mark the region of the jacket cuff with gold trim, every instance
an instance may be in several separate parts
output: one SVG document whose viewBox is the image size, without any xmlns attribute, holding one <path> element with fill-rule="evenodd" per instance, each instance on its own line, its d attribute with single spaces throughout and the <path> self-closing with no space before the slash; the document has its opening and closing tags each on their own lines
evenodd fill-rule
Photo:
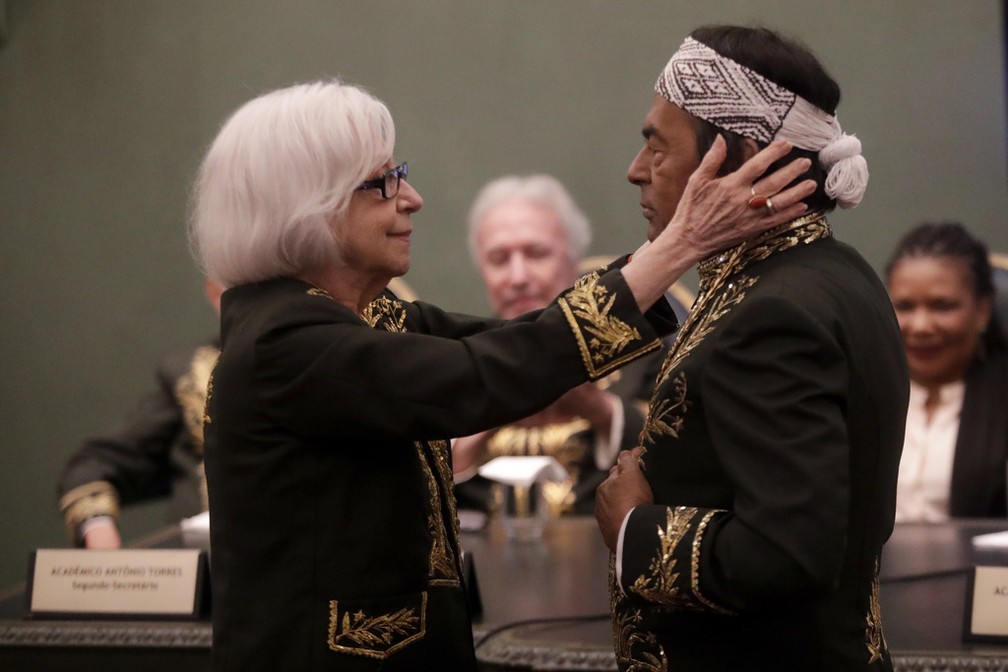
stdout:
<svg viewBox="0 0 1008 672">
<path fill-rule="evenodd" d="M 717 517 L 727 515 L 724 510 L 652 505 L 636 507 L 630 514 L 623 537 L 620 580 L 620 588 L 632 599 L 639 599 L 663 607 L 724 614 L 735 613 L 706 597 L 700 589 L 700 570 L 703 565 L 702 556 L 711 546 L 704 544 L 704 535 L 711 521 Z"/>
<path fill-rule="evenodd" d="M 661 336 L 674 330 L 677 323 L 667 302 L 661 301 L 644 315 L 640 312 L 633 296 L 622 275 L 612 265 L 606 269 L 589 273 L 579 278 L 575 285 L 558 299 L 558 304 L 565 316 L 575 337 L 590 379 L 596 380 L 631 361 L 661 347 Z"/>
<path fill-rule="evenodd" d="M 59 506 L 63 515 L 68 538 L 72 543 L 79 544 L 81 540 L 79 530 L 81 524 L 90 519 L 101 516 L 107 516 L 115 520 L 119 517 L 119 498 L 117 492 L 110 482 L 104 481 L 93 481 L 71 489 L 60 498 Z"/>
</svg>

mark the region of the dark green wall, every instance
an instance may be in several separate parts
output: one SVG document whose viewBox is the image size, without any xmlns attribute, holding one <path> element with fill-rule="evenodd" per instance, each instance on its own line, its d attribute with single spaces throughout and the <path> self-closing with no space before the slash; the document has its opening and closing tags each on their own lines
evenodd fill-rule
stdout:
<svg viewBox="0 0 1008 672">
<path fill-rule="evenodd" d="M 547 171 L 565 180 L 596 226 L 595 252 L 630 250 L 645 233 L 636 190 L 625 182 L 625 169 L 636 150 L 655 78 L 686 33 L 698 24 L 717 21 L 763 23 L 800 36 L 818 52 L 845 90 L 839 120 L 863 141 L 872 177 L 863 206 L 832 218 L 839 237 L 855 244 L 878 269 L 897 236 L 921 218 L 960 218 L 996 248 L 1008 251 L 1004 68 L 1001 3 L 994 0 L 744 0 L 698 3 L 685 0 L 429 0 L 312 1 L 212 0 L 1 0 L 0 41 L 0 398 L 1 586 L 23 579 L 29 549 L 65 543 L 55 504 L 55 480 L 64 461 L 82 438 L 111 426 L 152 382 L 152 363 L 161 352 L 193 342 L 216 328 L 182 234 L 187 190 L 203 149 L 230 110 L 262 91 L 292 82 L 338 75 L 367 86 L 388 103 L 398 123 L 398 156 L 410 160 L 411 180 L 427 201 L 415 221 L 414 266 L 407 279 L 423 297 L 456 309 L 484 313 L 487 307 L 464 248 L 464 216 L 473 193 L 485 181 L 506 172 Z M 134 538 L 159 522 L 163 510 L 149 507 L 125 516 L 126 535 Z"/>
</svg>

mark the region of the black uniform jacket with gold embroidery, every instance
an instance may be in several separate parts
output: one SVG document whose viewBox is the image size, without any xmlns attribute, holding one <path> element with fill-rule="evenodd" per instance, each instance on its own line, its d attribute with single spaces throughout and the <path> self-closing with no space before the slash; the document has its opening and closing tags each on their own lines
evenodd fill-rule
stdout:
<svg viewBox="0 0 1008 672">
<path fill-rule="evenodd" d="M 471 626 L 460 578 L 460 548 L 447 437 L 472 433 L 528 415 L 570 388 L 658 347 L 660 336 L 675 325 L 671 312 L 641 315 L 618 270 L 587 279 L 540 313 L 506 323 L 446 313 L 428 304 L 402 302 L 385 293 L 361 317 L 319 290 L 297 280 L 279 279 L 229 289 L 222 300 L 222 353 L 212 379 L 205 433 L 206 469 L 210 495 L 213 608 L 213 670 L 472 670 L 475 665 Z"/>
<path fill-rule="evenodd" d="M 644 468 L 657 504 L 635 508 L 627 519 L 622 542 L 620 585 L 613 591 L 615 644 L 622 670 L 753 670 L 836 671 L 892 669 L 880 624 L 877 575 L 880 550 L 893 529 L 896 483 L 908 395 L 905 355 L 890 300 L 876 273 L 853 249 L 833 239 L 823 216 L 809 216 L 701 265 L 701 291 L 659 378 L 642 438 Z"/>
<path fill-rule="evenodd" d="M 157 499 L 170 498 L 168 514 L 171 523 L 206 510 L 202 457 L 202 421 L 207 378 L 218 354 L 218 344 L 214 341 L 167 355 L 158 364 L 156 371 L 157 387 L 142 397 L 120 425 L 109 433 L 88 439 L 69 459 L 59 479 L 60 508 L 63 510 L 71 539 L 80 544 L 77 527 L 88 518 L 101 515 L 117 516 L 120 504 L 127 505 Z"/>
</svg>

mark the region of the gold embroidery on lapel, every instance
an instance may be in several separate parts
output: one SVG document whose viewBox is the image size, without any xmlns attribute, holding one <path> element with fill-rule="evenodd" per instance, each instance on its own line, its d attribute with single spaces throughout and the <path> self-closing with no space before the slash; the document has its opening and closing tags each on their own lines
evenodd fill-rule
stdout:
<svg viewBox="0 0 1008 672">
<path fill-rule="evenodd" d="M 217 348 L 212 346 L 202 346 L 197 348 L 190 362 L 189 370 L 176 381 L 174 394 L 182 413 L 183 422 L 189 434 L 193 448 L 197 455 L 202 456 L 204 441 L 204 425 L 210 421 L 208 410 L 212 387 L 212 375 L 221 351 Z M 197 479 L 202 510 L 206 511 L 209 507 L 208 493 L 203 462 L 201 458 L 192 468 L 192 474 Z"/>
<path fill-rule="evenodd" d="M 444 513 L 442 507 L 442 491 L 449 492 L 441 487 L 427 459 L 428 451 L 421 442 L 415 442 L 419 461 L 427 479 L 430 496 L 431 510 L 428 516 L 428 529 L 431 536 L 431 547 L 429 557 L 429 576 L 431 585 L 439 585 L 456 586 L 460 585 L 460 570 L 448 538 L 447 530 L 444 523 Z M 437 447 L 429 444 L 431 453 L 437 453 Z M 458 521 L 452 504 L 453 520 Z M 447 442 L 431 442 L 431 444 L 441 444 Z M 454 497 L 445 496 L 453 502 Z"/>
<path fill-rule="evenodd" d="M 687 383 L 681 371 L 675 378 L 672 398 L 668 400 L 660 397 L 666 396 L 665 383 L 686 357 L 713 331 L 715 324 L 743 300 L 747 291 L 759 280 L 758 276 L 750 276 L 740 273 L 751 263 L 763 260 L 778 252 L 832 235 L 830 227 L 823 213 L 813 213 L 776 228 L 751 241 L 743 243 L 728 251 L 705 260 L 698 267 L 700 275 L 700 292 L 663 363 L 652 394 L 649 413 L 641 437 L 642 442 L 652 442 L 657 435 L 679 436 L 689 404 L 686 398 Z"/>
<path fill-rule="evenodd" d="M 578 342 L 586 369 L 593 380 L 600 377 L 634 357 L 660 347 L 660 342 L 657 338 L 653 343 L 638 349 L 626 356 L 618 357 L 632 342 L 642 340 L 639 331 L 609 313 L 616 299 L 604 285 L 599 284 L 599 272 L 594 272 L 584 275 L 576 282 L 574 287 L 558 300 L 558 304 L 564 313 Z"/>
<path fill-rule="evenodd" d="M 866 617 L 865 639 L 869 657 L 869 664 L 883 660 L 883 655 L 887 647 L 882 628 L 880 598 L 879 558 L 876 558 L 874 578 L 872 582 L 869 600 L 869 611 Z"/>
<path fill-rule="evenodd" d="M 340 618 L 338 601 L 334 600 L 330 601 L 330 618 L 328 638 L 328 646 L 333 651 L 379 659 L 383 659 L 415 640 L 425 636 L 427 593 L 422 592 L 418 616 L 416 608 L 405 607 L 390 613 L 370 615 L 359 609 L 353 612 L 346 610 Z"/>
<path fill-rule="evenodd" d="M 612 624 L 613 630 L 614 650 L 619 669 L 626 672 L 667 672 L 668 666 L 666 654 L 654 634 L 642 627 L 642 615 L 640 609 L 630 607 L 616 583 L 615 572 L 615 556 L 610 554 L 609 573 L 610 595 L 610 609 L 613 616 Z"/>
<path fill-rule="evenodd" d="M 687 386 L 684 373 L 680 372 L 672 382 L 671 396 L 663 389 L 661 398 L 658 398 L 656 386 L 640 437 L 641 444 L 654 442 L 655 437 L 662 435 L 677 437 L 682 428 L 686 411 L 688 407 L 687 397 Z"/>
<path fill-rule="evenodd" d="M 693 351 L 714 328 L 715 323 L 723 317 L 744 299 L 746 290 L 756 283 L 759 278 L 742 275 L 723 287 L 723 291 L 715 293 L 716 289 L 709 293 L 705 293 L 698 299 L 696 309 L 691 311 L 690 316 L 697 316 L 693 322 L 688 319 L 663 365 L 658 380 L 659 385 L 667 378 L 670 372 L 674 369 Z"/>
<path fill-rule="evenodd" d="M 210 346 L 201 346 L 194 352 L 188 371 L 177 379 L 174 390 L 175 397 L 182 411 L 183 422 L 198 453 L 202 453 L 203 443 L 203 425 L 205 420 L 208 391 L 212 371 L 220 354 L 217 348 Z"/>
<path fill-rule="evenodd" d="M 461 533 L 454 494 L 454 482 L 453 473 L 449 457 L 451 449 L 449 440 L 434 440 L 427 442 L 435 460 L 438 471 L 437 475 L 441 490 L 445 494 L 443 498 L 447 505 L 447 516 L 452 524 L 452 544 L 447 548 L 461 549 Z M 455 557 L 455 562 L 451 580 L 443 585 L 458 585 L 462 574 L 461 557 Z M 454 557 L 454 553 L 448 557 Z"/>
</svg>

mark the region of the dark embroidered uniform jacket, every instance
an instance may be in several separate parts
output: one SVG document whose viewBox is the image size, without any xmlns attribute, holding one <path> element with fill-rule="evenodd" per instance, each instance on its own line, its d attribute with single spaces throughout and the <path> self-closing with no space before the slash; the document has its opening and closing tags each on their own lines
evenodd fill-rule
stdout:
<svg viewBox="0 0 1008 672">
<path fill-rule="evenodd" d="M 1008 462 L 1008 415 L 1005 411 L 1005 401 L 1008 397 L 1008 352 L 1002 351 L 989 353 L 984 360 L 974 364 L 966 374 L 965 389 L 956 444 L 950 492 L 950 515 L 954 517 L 1006 517 L 1007 513 L 1005 469 Z"/>
<path fill-rule="evenodd" d="M 219 352 L 215 341 L 168 355 L 156 366 L 157 388 L 142 398 L 121 425 L 109 434 L 87 440 L 69 459 L 59 480 L 60 505 L 71 539 L 78 542 L 77 527 L 89 518 L 101 515 L 117 517 L 120 506 L 166 497 L 170 497 L 169 518 L 172 522 L 205 511 L 207 506 L 203 465 L 202 423 L 206 384 Z"/>
<path fill-rule="evenodd" d="M 222 353 L 212 379 L 205 427 L 207 476 L 210 493 L 213 607 L 213 670 L 472 670 L 475 666 L 471 626 L 461 579 L 460 546 L 447 437 L 472 433 L 528 415 L 573 387 L 659 346 L 659 335 L 675 325 L 671 314 L 642 316 L 618 271 L 588 278 L 540 313 L 506 323 L 449 314 L 427 304 L 402 302 L 385 293 L 360 317 L 310 285 L 283 278 L 229 289 L 222 301 Z"/>
<path fill-rule="evenodd" d="M 824 217 L 810 215 L 700 265 L 701 290 L 659 377 L 643 434 L 643 465 L 657 504 L 635 508 L 627 520 L 622 543 L 620 584 L 612 589 L 616 655 L 622 670 L 752 670 L 836 671 L 892 669 L 881 626 L 878 596 L 878 557 L 893 527 L 896 485 L 908 395 L 905 355 L 890 300 L 876 274 L 853 249 L 834 240 Z"/>
</svg>

